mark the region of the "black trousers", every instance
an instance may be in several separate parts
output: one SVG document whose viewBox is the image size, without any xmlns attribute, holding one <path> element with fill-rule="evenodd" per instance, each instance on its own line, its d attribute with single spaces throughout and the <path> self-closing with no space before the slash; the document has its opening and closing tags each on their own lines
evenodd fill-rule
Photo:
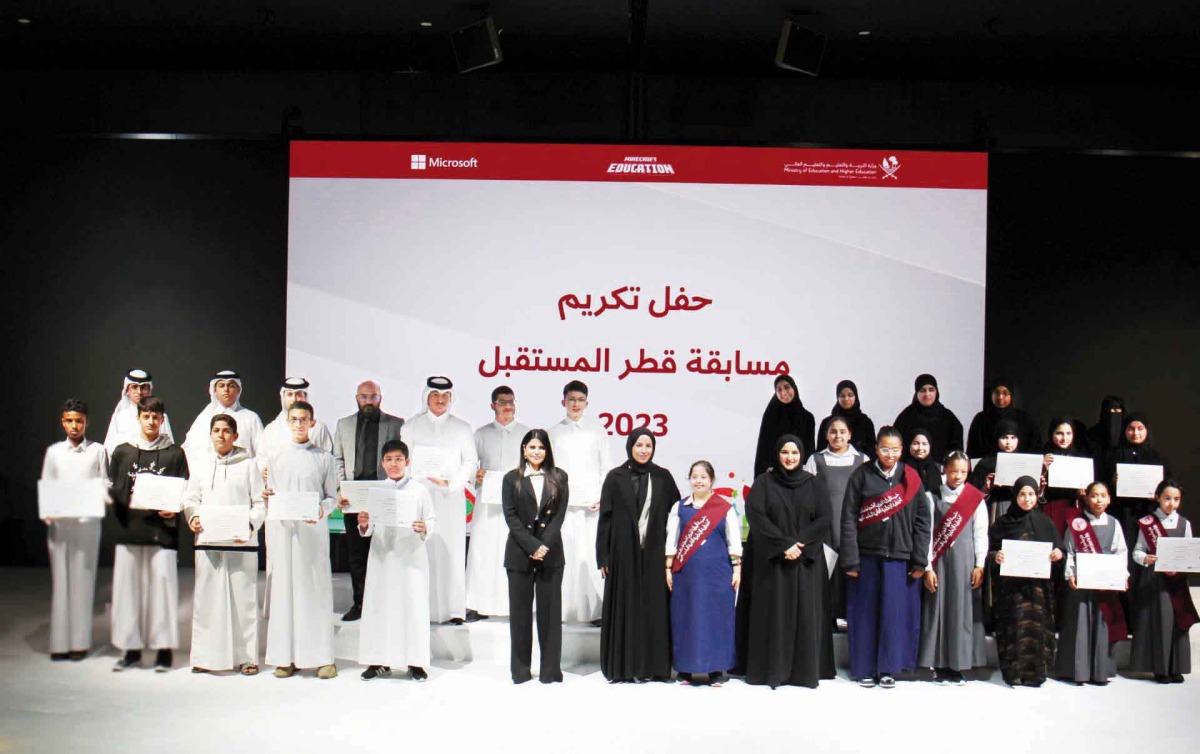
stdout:
<svg viewBox="0 0 1200 754">
<path fill-rule="evenodd" d="M 368 559 L 371 541 L 369 537 L 363 537 L 360 533 L 356 522 L 357 514 L 352 513 L 346 515 L 346 544 L 353 595 L 353 604 L 361 609 L 363 602 L 363 598 Z"/>
<path fill-rule="evenodd" d="M 561 589 L 564 567 L 558 567 L 527 572 L 507 569 L 510 612 L 511 672 L 514 683 L 521 683 L 531 679 L 533 609 L 535 596 L 537 607 L 537 630 L 541 661 L 539 680 L 546 683 L 562 681 L 561 663 L 562 643 L 562 602 Z"/>
</svg>

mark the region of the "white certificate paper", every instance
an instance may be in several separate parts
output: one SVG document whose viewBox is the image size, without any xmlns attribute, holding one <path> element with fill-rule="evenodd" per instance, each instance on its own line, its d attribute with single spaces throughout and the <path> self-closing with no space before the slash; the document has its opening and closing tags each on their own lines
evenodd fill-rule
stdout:
<svg viewBox="0 0 1200 754">
<path fill-rule="evenodd" d="M 187 480 L 177 477 L 165 476 L 149 473 L 138 473 L 135 479 L 129 508 L 143 510 L 154 510 L 178 512 L 182 509 L 182 499 Z"/>
<path fill-rule="evenodd" d="M 1155 572 L 1160 573 L 1184 572 L 1193 573 L 1200 572 L 1200 539 L 1179 537 L 1161 537 L 1157 543 L 1157 560 L 1155 564 Z"/>
<path fill-rule="evenodd" d="M 456 469 L 456 451 L 450 448 L 426 445 L 418 445 L 411 449 L 411 466 L 409 472 L 414 478 L 422 480 L 431 477 L 439 478 L 447 481 Z"/>
<path fill-rule="evenodd" d="M 1049 487 L 1080 489 L 1086 488 L 1095 478 L 1095 472 L 1092 459 L 1087 457 L 1079 457 L 1054 455 L 1053 460 L 1049 467 L 1048 482 Z"/>
<path fill-rule="evenodd" d="M 249 516 L 250 510 L 248 506 L 234 505 L 206 505 L 199 506 L 196 512 L 200 519 L 202 530 L 197 536 L 196 543 L 200 545 L 211 544 L 233 544 L 237 540 L 248 540 L 250 535 Z"/>
<path fill-rule="evenodd" d="M 598 474 L 590 473 L 577 473 L 568 475 L 569 507 L 580 507 L 598 503 L 600 499 L 600 479 Z"/>
<path fill-rule="evenodd" d="M 378 526 L 411 528 L 413 522 L 417 520 L 418 502 L 416 493 L 410 490 L 403 490 L 374 488 L 369 491 L 366 507 L 370 517 L 371 524 Z"/>
<path fill-rule="evenodd" d="M 313 491 L 301 492 L 293 492 L 278 491 L 268 498 L 268 519 L 278 521 L 310 521 L 319 519 L 321 493 Z"/>
<path fill-rule="evenodd" d="M 1013 453 L 1002 453 L 997 453 L 995 477 L 993 484 L 997 486 L 1012 486 L 1020 476 L 1029 476 L 1036 480 L 1040 479 L 1043 462 L 1043 456 L 1033 454 Z"/>
<path fill-rule="evenodd" d="M 827 569 L 830 579 L 833 576 L 835 567 L 839 557 L 839 553 L 826 544 L 823 544 L 823 553 L 826 561 Z"/>
<path fill-rule="evenodd" d="M 39 480 L 38 485 L 39 518 L 103 518 L 105 514 L 105 502 L 107 498 L 107 488 L 101 478 L 77 480 Z"/>
<path fill-rule="evenodd" d="M 506 472 L 489 470 L 485 472 L 482 484 L 480 486 L 479 502 L 483 504 L 502 505 L 502 483 Z"/>
<path fill-rule="evenodd" d="M 1050 578 L 1051 570 L 1050 555 L 1054 547 L 1051 542 L 1015 540 L 1002 540 L 1004 560 L 1000 565 L 1000 575 L 1012 577 L 1046 579 Z"/>
<path fill-rule="evenodd" d="M 1117 496 L 1122 497 L 1153 499 L 1156 487 L 1163 480 L 1163 467 L 1158 465 L 1126 464 L 1118 463 L 1116 467 L 1117 481 Z"/>
<path fill-rule="evenodd" d="M 1075 558 L 1077 588 L 1110 591 L 1125 591 L 1128 577 L 1126 556 L 1122 554 L 1094 553 L 1076 553 Z"/>
<path fill-rule="evenodd" d="M 348 507 L 342 509 L 344 514 L 356 513 L 365 509 L 370 488 L 384 487 L 384 483 L 376 480 L 362 480 L 358 481 L 346 480 L 341 482 L 339 487 L 341 496 L 347 499 L 350 503 Z"/>
</svg>

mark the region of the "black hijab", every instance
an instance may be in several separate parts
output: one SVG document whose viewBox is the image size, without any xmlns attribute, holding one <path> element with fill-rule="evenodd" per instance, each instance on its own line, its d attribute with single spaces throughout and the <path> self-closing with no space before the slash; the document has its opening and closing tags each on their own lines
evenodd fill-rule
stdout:
<svg viewBox="0 0 1200 754">
<path fill-rule="evenodd" d="M 937 379 L 929 374 L 921 374 L 914 382 L 914 393 L 910 406 L 906 407 L 897 418 L 895 425 L 902 435 L 907 436 L 916 429 L 922 427 L 928 430 L 932 457 L 941 457 L 951 449 L 962 449 L 962 425 L 954 415 L 941 401 L 939 391 L 934 403 L 927 407 L 919 402 L 917 395 L 922 387 L 927 386 L 938 388 Z"/>
<path fill-rule="evenodd" d="M 831 411 L 831 416 L 845 417 L 851 419 L 862 415 L 861 403 L 857 386 L 852 380 L 843 380 L 836 384 L 835 395 L 839 396 L 843 389 L 848 388 L 854 393 L 855 399 L 854 406 L 848 410 L 841 407 L 840 402 L 835 400 L 835 403 Z"/>
<path fill-rule="evenodd" d="M 1038 510 L 1036 505 L 1030 510 L 1026 511 L 1017 504 L 1016 497 L 1024 487 L 1030 487 L 1037 495 L 1040 483 L 1027 475 L 1017 479 L 1013 486 L 1013 501 L 1005 513 L 994 522 L 989 533 L 993 549 L 999 549 L 998 542 L 1004 539 L 1019 539 L 1023 534 L 1031 532 L 1035 541 L 1057 542 L 1057 534 L 1053 522 Z"/>
<path fill-rule="evenodd" d="M 1125 418 L 1126 404 L 1120 396 L 1110 395 L 1102 399 L 1098 423 L 1092 429 L 1090 433 L 1098 451 L 1107 451 L 1116 448 L 1123 441 L 1123 432 L 1126 422 Z M 1111 409 L 1120 407 L 1121 413 L 1113 413 Z"/>
<path fill-rule="evenodd" d="M 1113 463 L 1152 464 L 1165 464 L 1161 456 L 1151 445 L 1150 433 L 1151 427 L 1145 413 L 1135 411 L 1125 415 L 1122 430 L 1121 439 L 1113 457 Z M 1125 437 L 1124 429 L 1134 422 L 1140 422 L 1147 428 L 1147 439 L 1141 444 L 1132 443 Z"/>
<path fill-rule="evenodd" d="M 827 430 L 834 419 L 842 419 L 846 424 L 851 434 L 850 445 L 868 456 L 875 440 L 875 427 L 873 421 L 862 410 L 858 388 L 852 380 L 843 380 L 837 383 L 835 396 L 840 395 L 843 389 L 849 389 L 854 393 L 855 403 L 851 409 L 843 409 L 836 400 L 829 416 L 822 420 L 817 431 L 815 450 L 820 451 L 828 447 Z"/>
<path fill-rule="evenodd" d="M 940 489 L 941 481 L 941 468 L 939 463 L 934 457 L 931 443 L 930 453 L 923 459 L 919 459 L 911 454 L 911 445 L 917 436 L 923 436 L 930 442 L 930 434 L 926 429 L 918 427 L 907 433 L 904 439 L 904 445 L 902 455 L 902 461 L 913 468 L 920 476 L 928 491 L 935 492 Z"/>
<path fill-rule="evenodd" d="M 791 434 L 787 434 L 779 437 L 774 447 L 775 459 L 770 471 L 773 478 L 780 484 L 790 489 L 795 489 L 810 475 L 802 469 L 800 465 L 790 471 L 783 468 L 779 460 L 779 455 L 785 445 L 789 443 L 795 444 L 801 455 L 801 463 L 803 463 L 803 445 L 799 437 Z"/>
<path fill-rule="evenodd" d="M 992 440 L 994 452 L 998 453 L 1001 452 L 999 445 L 999 438 L 1010 435 L 1016 436 L 1018 440 L 1017 449 L 1012 452 L 1024 453 L 1029 452 L 1029 449 L 1025 448 L 1021 436 L 1019 425 L 1015 418 L 1007 417 L 996 422 Z"/>
<path fill-rule="evenodd" d="M 1082 439 L 1079 433 L 1079 422 L 1072 417 L 1064 416 L 1055 416 L 1051 421 L 1048 428 L 1046 441 L 1043 447 L 1043 452 L 1055 455 L 1068 456 L 1085 456 L 1089 455 L 1082 448 Z M 1064 449 L 1054 443 L 1053 435 L 1058 427 L 1064 424 L 1071 426 L 1073 432 L 1071 445 Z"/>
<path fill-rule="evenodd" d="M 786 434 L 809 439 L 798 444 L 805 459 L 814 450 L 808 443 L 812 443 L 815 429 L 815 421 L 811 413 L 806 410 L 800 398 L 796 383 L 790 375 L 778 375 L 773 383 L 776 390 L 782 381 L 791 386 L 795 394 L 792 401 L 785 404 L 774 394 L 763 414 L 756 451 L 755 466 L 756 475 L 777 464 L 777 457 L 771 457 L 770 453 L 777 439 Z"/>
<path fill-rule="evenodd" d="M 653 455 L 656 448 L 656 440 L 652 432 L 646 428 L 637 428 L 628 435 L 626 444 L 627 460 L 624 466 L 631 471 L 636 493 L 635 505 L 639 510 L 645 501 L 646 493 L 646 483 L 650 472 L 658 467 L 653 462 Z M 644 436 L 649 437 L 653 447 L 650 461 L 639 463 L 633 457 L 633 448 L 638 439 Z"/>
</svg>

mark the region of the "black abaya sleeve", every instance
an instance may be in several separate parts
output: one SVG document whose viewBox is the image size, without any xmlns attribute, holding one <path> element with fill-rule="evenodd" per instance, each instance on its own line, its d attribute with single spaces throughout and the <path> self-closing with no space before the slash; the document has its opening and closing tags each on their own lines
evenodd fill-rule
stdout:
<svg viewBox="0 0 1200 754">
<path fill-rule="evenodd" d="M 800 541 L 797 536 L 785 533 L 770 516 L 766 488 L 769 483 L 765 477 L 760 476 L 753 484 L 746 500 L 746 514 L 754 542 L 754 549 L 769 559 L 781 557 L 784 552 Z"/>
<path fill-rule="evenodd" d="M 804 423 L 804 430 L 800 437 L 803 444 L 804 456 L 803 460 L 807 460 L 815 451 L 815 439 L 816 421 L 814 415 L 806 409 L 803 409 Z"/>
<path fill-rule="evenodd" d="M 988 448 L 995 445 L 995 440 L 987 440 L 984 436 L 985 412 L 978 412 L 973 419 L 967 432 L 966 453 L 968 457 L 977 458 L 986 453 Z"/>
<path fill-rule="evenodd" d="M 769 438 L 768 418 L 764 415 L 759 431 L 753 470 L 755 479 L 765 472 L 774 462 L 773 456 L 774 452 L 774 438 Z"/>
<path fill-rule="evenodd" d="M 619 485 L 616 474 L 618 470 L 614 469 L 608 473 L 602 486 L 597 530 L 596 547 L 596 562 L 598 568 L 604 568 L 609 566 L 609 555 L 611 551 L 611 528 L 615 499 L 619 493 Z"/>
<path fill-rule="evenodd" d="M 955 450 L 962 451 L 964 447 L 963 442 L 964 431 L 961 421 L 951 412 L 947 411 L 951 420 L 949 431 L 948 443 L 946 451 Z"/>
<path fill-rule="evenodd" d="M 814 478 L 800 488 L 807 507 L 815 508 L 814 515 L 807 522 L 801 523 L 798 533 L 799 541 L 804 545 L 806 556 L 811 546 L 821 549 L 821 545 L 829 540 L 832 515 L 832 508 L 827 496 L 819 493 L 819 487 Z"/>
</svg>

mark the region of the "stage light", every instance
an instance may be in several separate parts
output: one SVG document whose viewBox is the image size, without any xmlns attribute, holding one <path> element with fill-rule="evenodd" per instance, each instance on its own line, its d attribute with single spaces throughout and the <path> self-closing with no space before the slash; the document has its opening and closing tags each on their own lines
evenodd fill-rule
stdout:
<svg viewBox="0 0 1200 754">
<path fill-rule="evenodd" d="M 28 25 L 32 23 L 31 19 L 27 18 L 18 18 L 16 23 L 23 25 Z"/>
<path fill-rule="evenodd" d="M 800 72 L 814 77 L 818 76 L 826 43 L 826 35 L 806 27 L 791 19 L 784 19 L 774 64 L 778 67 Z"/>
<path fill-rule="evenodd" d="M 429 21 L 423 21 L 419 23 L 419 25 L 424 28 L 431 28 L 433 25 L 433 23 Z"/>
<path fill-rule="evenodd" d="M 459 72 L 462 73 L 498 64 L 504 59 L 499 42 L 499 33 L 491 16 L 461 28 L 451 33 L 451 41 Z"/>
</svg>

